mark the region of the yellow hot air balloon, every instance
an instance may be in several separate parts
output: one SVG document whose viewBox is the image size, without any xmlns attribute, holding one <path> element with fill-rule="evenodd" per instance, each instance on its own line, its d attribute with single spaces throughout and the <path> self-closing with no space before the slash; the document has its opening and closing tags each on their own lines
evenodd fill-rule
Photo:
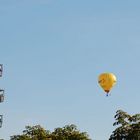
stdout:
<svg viewBox="0 0 140 140">
<path fill-rule="evenodd" d="M 108 97 L 108 94 L 111 89 L 116 83 L 117 80 L 115 75 L 112 73 L 104 73 L 100 74 L 98 78 L 98 82 L 103 89 L 107 94 Z"/>
</svg>

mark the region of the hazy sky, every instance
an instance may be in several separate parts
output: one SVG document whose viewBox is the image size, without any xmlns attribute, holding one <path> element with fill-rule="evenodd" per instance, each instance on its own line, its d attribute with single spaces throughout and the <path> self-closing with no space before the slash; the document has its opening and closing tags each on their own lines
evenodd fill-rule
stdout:
<svg viewBox="0 0 140 140">
<path fill-rule="evenodd" d="M 140 113 L 140 88 L 140 74 L 139 76 L 140 68 L 140 0 L 119 0 L 115 1 L 111 0 L 0 0 L 0 61 L 4 66 L 3 76 L 0 80 L 0 86 L 5 89 L 5 102 L 0 104 L 0 113 L 4 115 L 4 119 L 3 126 L 0 130 L 0 137 L 9 140 L 11 135 L 20 134 L 26 125 L 33 125 L 40 124 L 46 129 L 53 130 L 54 128 L 61 127 L 68 124 L 76 124 L 81 131 L 86 131 L 93 140 L 107 140 L 115 128 L 112 126 L 115 113 L 119 108 L 131 114 Z M 103 72 L 113 72 L 117 77 L 117 85 L 111 90 L 111 96 L 106 97 L 103 91 L 99 86 L 97 81 L 98 75 Z"/>
</svg>

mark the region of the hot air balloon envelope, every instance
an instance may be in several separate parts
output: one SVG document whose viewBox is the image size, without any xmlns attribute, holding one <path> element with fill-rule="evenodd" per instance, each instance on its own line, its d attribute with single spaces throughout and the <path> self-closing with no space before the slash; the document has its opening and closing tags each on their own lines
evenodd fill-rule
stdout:
<svg viewBox="0 0 140 140">
<path fill-rule="evenodd" d="M 111 89 L 116 83 L 117 80 L 115 75 L 112 73 L 103 73 L 101 74 L 100 74 L 98 78 L 98 82 L 105 92 L 108 94 Z"/>
</svg>

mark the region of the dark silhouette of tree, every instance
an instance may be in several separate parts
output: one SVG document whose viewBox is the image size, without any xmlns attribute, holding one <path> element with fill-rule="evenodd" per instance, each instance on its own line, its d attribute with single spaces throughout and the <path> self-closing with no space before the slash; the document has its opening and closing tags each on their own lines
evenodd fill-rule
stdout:
<svg viewBox="0 0 140 140">
<path fill-rule="evenodd" d="M 115 122 L 113 125 L 115 126 L 119 126 L 113 131 L 112 135 L 111 135 L 109 140 L 140 140 L 140 114 L 136 114 L 132 116 L 125 112 L 121 110 L 118 110 L 116 113 L 115 117 L 114 117 L 116 121 Z"/>
</svg>

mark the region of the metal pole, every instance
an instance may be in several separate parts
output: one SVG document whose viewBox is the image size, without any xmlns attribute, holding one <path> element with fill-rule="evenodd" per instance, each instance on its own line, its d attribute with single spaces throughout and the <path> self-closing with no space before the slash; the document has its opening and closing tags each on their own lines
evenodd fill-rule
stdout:
<svg viewBox="0 0 140 140">
<path fill-rule="evenodd" d="M 0 89 L 0 102 L 1 104 L 4 100 L 4 90 L 2 89 Z M 4 65 L 0 64 L 0 77 L 2 77 L 3 71 L 3 66 Z M 3 115 L 0 115 L 0 129 L 2 127 L 3 119 Z"/>
</svg>

